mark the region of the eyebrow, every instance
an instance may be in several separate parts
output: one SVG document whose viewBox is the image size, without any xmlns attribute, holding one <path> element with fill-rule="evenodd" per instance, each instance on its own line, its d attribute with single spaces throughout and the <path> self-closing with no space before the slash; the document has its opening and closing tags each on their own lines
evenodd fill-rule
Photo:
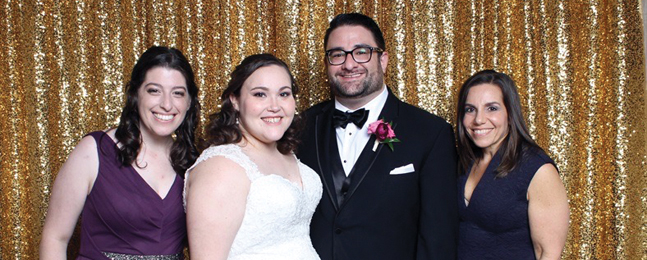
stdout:
<svg viewBox="0 0 647 260">
<path fill-rule="evenodd" d="M 365 44 L 355 44 L 352 49 L 363 47 L 372 47 L 371 45 Z M 342 50 L 346 51 L 341 47 L 335 47 L 327 50 L 328 51 L 338 50 Z"/>
<path fill-rule="evenodd" d="M 496 101 L 491 101 L 493 102 L 489 102 L 485 103 L 485 106 L 498 105 L 500 106 L 501 105 L 500 103 Z M 470 103 L 466 102 L 465 101 L 465 106 L 467 106 L 476 107 L 476 106 Z"/>
<path fill-rule="evenodd" d="M 154 82 L 150 82 L 144 85 L 144 87 L 146 87 L 150 85 L 156 86 L 162 88 L 164 87 L 160 84 Z M 189 89 L 185 86 L 179 85 L 181 86 L 174 86 L 170 88 L 172 89 L 181 88 L 187 90 L 185 89 Z"/>
<path fill-rule="evenodd" d="M 143 86 L 145 87 L 151 85 L 158 86 L 156 87 L 161 87 L 163 86 L 157 83 L 151 82 L 148 83 Z"/>
<path fill-rule="evenodd" d="M 268 91 L 266 90 L 270 90 L 266 87 L 264 86 L 255 86 L 257 87 L 253 87 L 249 90 L 251 91 L 258 90 L 258 89 Z"/>
<path fill-rule="evenodd" d="M 365 44 L 357 44 L 353 46 L 355 47 L 353 48 L 364 47 L 372 47 L 371 45 Z"/>
<path fill-rule="evenodd" d="M 269 91 L 269 88 L 264 86 L 256 86 L 258 87 L 254 87 L 249 90 L 252 91 L 253 91 L 258 89 L 266 91 Z M 287 88 L 290 89 L 292 88 L 289 86 L 283 86 L 279 88 L 279 91 L 281 91 Z"/>
</svg>

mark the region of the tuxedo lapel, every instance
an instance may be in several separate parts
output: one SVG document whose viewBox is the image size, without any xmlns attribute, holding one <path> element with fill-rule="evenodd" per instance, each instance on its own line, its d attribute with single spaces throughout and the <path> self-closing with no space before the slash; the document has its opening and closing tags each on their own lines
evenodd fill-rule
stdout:
<svg viewBox="0 0 647 260">
<path fill-rule="evenodd" d="M 351 180 L 349 191 L 344 200 L 344 202 L 348 201 L 362 182 L 375 163 L 380 154 L 384 153 L 383 149 L 385 145 L 380 143 L 374 152 L 373 149 L 375 145 L 376 139 L 375 135 L 371 135 L 371 136 L 350 173 L 349 176 Z M 397 124 L 398 111 L 399 109 L 398 104 L 399 100 L 390 91 L 385 104 L 377 119 L 384 119 L 384 122 L 392 122 L 394 131 Z M 346 204 L 341 204 L 342 208 Z M 373 122 L 365 122 L 369 124 Z"/>
<path fill-rule="evenodd" d="M 332 113 L 334 109 L 334 103 L 332 103 L 321 111 L 323 112 L 316 116 L 315 121 L 315 139 L 317 157 L 317 161 L 324 188 L 329 192 L 327 192 L 336 210 L 339 210 L 339 204 L 336 196 L 337 192 L 336 193 L 332 172 L 332 163 L 336 163 L 333 160 L 339 161 L 338 157 L 331 157 L 331 143 L 335 143 L 334 147 L 336 147 L 336 137 L 335 132 L 332 126 Z"/>
</svg>

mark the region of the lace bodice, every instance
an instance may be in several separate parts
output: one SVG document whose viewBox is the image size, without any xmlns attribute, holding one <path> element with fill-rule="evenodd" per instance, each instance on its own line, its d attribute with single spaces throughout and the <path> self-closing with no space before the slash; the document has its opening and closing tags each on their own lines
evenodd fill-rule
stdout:
<svg viewBox="0 0 647 260">
<path fill-rule="evenodd" d="M 312 216 L 322 195 L 322 186 L 319 176 L 310 168 L 297 160 L 303 188 L 281 176 L 273 174 L 265 175 L 260 172 L 257 167 L 238 145 L 231 144 L 226 145 L 214 146 L 204 150 L 193 166 L 186 173 L 185 180 L 188 180 L 191 169 L 203 161 L 215 156 L 222 156 L 238 164 L 244 169 L 251 183 L 243 220 L 240 228 L 233 242 L 228 259 L 266 259 L 320 259 L 312 246 L 309 235 L 309 227 Z M 186 181 L 184 191 L 184 204 L 186 208 Z"/>
</svg>

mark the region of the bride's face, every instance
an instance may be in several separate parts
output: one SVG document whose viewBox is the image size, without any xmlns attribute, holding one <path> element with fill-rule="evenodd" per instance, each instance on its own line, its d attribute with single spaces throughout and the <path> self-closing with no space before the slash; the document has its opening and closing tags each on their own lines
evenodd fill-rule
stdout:
<svg viewBox="0 0 647 260">
<path fill-rule="evenodd" d="M 234 107 L 239 113 L 239 125 L 245 138 L 250 142 L 259 142 L 267 144 L 276 142 L 282 138 L 285 132 L 289 127 L 294 117 L 296 104 L 292 91 L 292 83 L 289 75 L 285 68 L 277 65 L 269 65 L 258 69 L 249 76 L 241 88 L 239 97 L 232 96 L 230 99 Z"/>
</svg>

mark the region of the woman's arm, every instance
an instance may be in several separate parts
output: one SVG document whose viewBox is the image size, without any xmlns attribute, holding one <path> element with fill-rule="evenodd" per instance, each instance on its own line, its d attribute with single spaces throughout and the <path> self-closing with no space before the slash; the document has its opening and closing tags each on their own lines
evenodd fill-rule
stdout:
<svg viewBox="0 0 647 260">
<path fill-rule="evenodd" d="M 59 172 L 54 183 L 44 227 L 40 244 L 40 259 L 66 259 L 67 246 L 85 202 L 87 196 L 92 188 L 93 184 L 98 172 L 98 156 L 96 143 L 94 137 L 87 136 L 82 139 L 71 153 Z"/>
<path fill-rule="evenodd" d="M 555 167 L 551 164 L 544 164 L 537 172 L 533 178 L 528 189 L 528 194 L 529 206 L 528 211 L 530 226 L 531 236 L 537 259 L 560 259 L 566 240 L 569 222 L 569 212 L 568 201 L 566 191 Z"/>
<path fill-rule="evenodd" d="M 198 164 L 190 173 L 187 183 L 187 203 L 186 207 L 187 215 L 187 228 L 189 241 L 190 255 L 191 260 L 210 259 L 227 259 L 231 246 L 243 219 L 247 197 L 251 183 L 242 167 L 232 161 L 221 156 L 216 156 Z"/>
</svg>

